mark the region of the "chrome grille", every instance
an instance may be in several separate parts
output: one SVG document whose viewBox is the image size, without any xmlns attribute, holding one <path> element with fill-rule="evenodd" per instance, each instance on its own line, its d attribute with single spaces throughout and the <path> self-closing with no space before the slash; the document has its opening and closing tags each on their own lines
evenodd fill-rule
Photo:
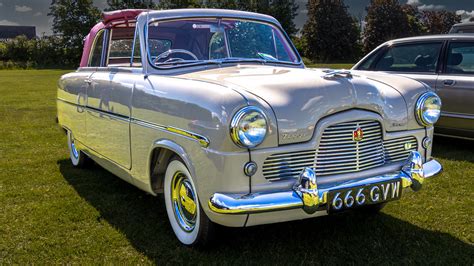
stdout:
<svg viewBox="0 0 474 266">
<path fill-rule="evenodd" d="M 384 141 L 384 150 L 386 161 L 390 162 L 394 162 L 406 160 L 408 158 L 410 151 L 414 151 L 418 150 L 418 144 L 416 138 L 412 136 L 407 136 L 409 137 L 405 137 L 394 139 Z M 405 145 L 410 145 L 408 146 Z"/>
<path fill-rule="evenodd" d="M 320 143 L 316 153 L 316 166 L 315 171 L 317 176 L 330 175 L 345 173 L 356 172 L 372 168 L 383 165 L 385 161 L 383 147 L 381 125 L 376 121 L 352 121 L 354 122 L 340 123 L 326 128 L 322 134 Z M 363 132 L 363 139 L 357 142 L 353 140 L 353 131 L 360 127 Z"/>
<path fill-rule="evenodd" d="M 416 137 L 410 136 L 382 141 L 382 129 L 380 125 L 377 121 L 353 121 L 351 122 L 341 123 L 327 127 L 322 135 L 318 149 L 314 149 L 283 153 L 273 154 L 266 159 L 262 168 L 264 177 L 268 179 L 284 179 L 297 177 L 300 172 L 306 167 L 312 167 L 318 176 L 332 175 L 339 174 L 357 172 L 381 166 L 388 163 L 405 160 L 408 156 L 410 151 L 418 149 Z M 358 142 L 353 141 L 353 131 L 359 127 L 363 130 L 364 138 Z"/>
</svg>

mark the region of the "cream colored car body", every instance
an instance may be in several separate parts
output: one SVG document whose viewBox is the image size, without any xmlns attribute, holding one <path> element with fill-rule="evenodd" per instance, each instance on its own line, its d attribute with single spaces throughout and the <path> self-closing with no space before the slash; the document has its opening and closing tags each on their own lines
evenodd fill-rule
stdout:
<svg viewBox="0 0 474 266">
<path fill-rule="evenodd" d="M 322 134 L 326 127 L 338 123 L 361 120 L 377 121 L 381 124 L 383 141 L 412 135 L 416 140 L 416 150 L 422 155 L 425 162 L 431 160 L 431 147 L 425 149 L 421 144 L 424 138 L 433 136 L 433 127 L 421 127 L 415 120 L 415 105 L 419 96 L 430 89 L 421 83 L 404 77 L 372 73 L 360 74 L 354 70 L 351 77 L 324 78 L 328 74 L 321 71 L 306 69 L 302 62 L 288 67 L 275 64 L 243 63 L 191 67 L 178 70 L 159 70 L 152 67 L 146 59 L 142 58 L 143 68 L 118 67 L 80 68 L 75 72 L 61 76 L 57 97 L 58 119 L 61 126 L 73 133 L 78 147 L 102 166 L 126 181 L 153 195 L 163 192 L 163 178 L 167 160 L 174 154 L 180 156 L 193 176 L 202 209 L 212 221 L 227 226 L 238 227 L 308 218 L 327 214 L 324 210 L 309 214 L 300 209 L 250 214 L 221 214 L 210 209 L 208 202 L 215 192 L 242 194 L 285 190 L 292 189 L 295 179 L 267 179 L 262 170 L 266 159 L 273 154 L 317 149 L 320 144 Z M 268 134 L 262 144 L 255 148 L 247 150 L 237 146 L 231 139 L 229 126 L 234 113 L 248 105 L 261 107 L 268 119 Z M 162 11 L 138 16 L 137 28 L 145 28 L 147 19 L 160 16 L 226 16 L 249 19 L 257 19 L 278 25 L 277 21 L 267 16 L 236 12 L 212 11 L 189 11 L 182 14 Z M 317 181 L 321 185 L 363 178 L 401 170 L 403 160 L 362 171 L 325 176 Z M 257 173 L 251 177 L 244 174 L 243 167 L 250 159 L 258 165 Z M 140 32 L 140 43 L 145 43 L 145 37 Z M 142 54 L 146 54 L 146 48 L 141 46 Z"/>
</svg>

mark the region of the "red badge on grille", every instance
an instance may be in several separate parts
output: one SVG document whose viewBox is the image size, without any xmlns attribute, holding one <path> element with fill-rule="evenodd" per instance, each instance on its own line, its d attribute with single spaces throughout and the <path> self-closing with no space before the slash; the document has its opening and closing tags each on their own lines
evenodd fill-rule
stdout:
<svg viewBox="0 0 474 266">
<path fill-rule="evenodd" d="M 361 141 L 363 138 L 363 131 L 360 127 L 358 128 L 357 129 L 353 131 L 353 140 L 357 142 Z"/>
</svg>

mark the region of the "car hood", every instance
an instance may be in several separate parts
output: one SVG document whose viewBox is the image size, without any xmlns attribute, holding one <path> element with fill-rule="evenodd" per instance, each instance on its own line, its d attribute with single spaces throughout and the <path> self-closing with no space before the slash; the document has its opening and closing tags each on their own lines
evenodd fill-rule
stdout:
<svg viewBox="0 0 474 266">
<path fill-rule="evenodd" d="M 215 83 L 238 90 L 245 98 L 258 97 L 267 103 L 274 112 L 277 122 L 279 144 L 285 144 L 303 142 L 311 139 L 316 125 L 321 118 L 350 109 L 360 109 L 375 112 L 381 116 L 385 130 L 390 131 L 397 131 L 410 129 L 419 126 L 410 122 L 414 117 L 413 106 L 417 98 L 426 88 L 420 83 L 407 78 L 368 72 L 352 71 L 352 77 L 348 78 L 341 77 L 331 78 L 325 78 L 326 73 L 320 70 L 283 67 L 246 65 L 242 65 L 202 71 L 181 75 L 182 78 L 191 79 Z"/>
</svg>

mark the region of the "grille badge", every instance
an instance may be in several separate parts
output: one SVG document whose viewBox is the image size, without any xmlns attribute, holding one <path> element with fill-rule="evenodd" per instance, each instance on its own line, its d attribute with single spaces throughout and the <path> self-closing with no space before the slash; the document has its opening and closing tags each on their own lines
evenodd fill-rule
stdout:
<svg viewBox="0 0 474 266">
<path fill-rule="evenodd" d="M 359 127 L 357 129 L 352 132 L 352 135 L 353 141 L 358 142 L 362 140 L 363 138 L 363 134 L 364 134 L 362 129 L 363 128 Z"/>
</svg>

